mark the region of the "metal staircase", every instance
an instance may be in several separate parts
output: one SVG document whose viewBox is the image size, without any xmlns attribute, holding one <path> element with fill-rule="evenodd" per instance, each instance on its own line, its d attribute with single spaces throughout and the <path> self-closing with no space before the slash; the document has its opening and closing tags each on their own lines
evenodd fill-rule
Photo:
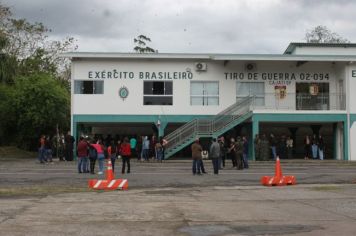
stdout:
<svg viewBox="0 0 356 236">
<path fill-rule="evenodd" d="M 249 118 L 252 114 L 252 106 L 254 101 L 254 97 L 250 96 L 252 97 L 247 97 L 235 103 L 211 118 L 212 119 L 195 119 L 191 121 L 180 127 L 165 137 L 164 138 L 167 142 L 165 149 L 165 157 L 166 159 L 170 157 L 176 153 L 192 143 L 196 138 L 205 137 L 217 137 Z"/>
</svg>

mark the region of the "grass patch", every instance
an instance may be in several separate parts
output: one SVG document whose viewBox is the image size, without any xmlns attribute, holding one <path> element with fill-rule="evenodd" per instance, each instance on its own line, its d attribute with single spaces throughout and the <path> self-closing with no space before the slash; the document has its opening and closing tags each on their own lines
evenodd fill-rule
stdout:
<svg viewBox="0 0 356 236">
<path fill-rule="evenodd" d="M 315 191 L 337 191 L 341 190 L 341 187 L 339 186 L 319 186 L 315 187 L 310 188 Z"/>
<path fill-rule="evenodd" d="M 11 197 L 32 196 L 42 196 L 55 194 L 66 193 L 86 192 L 91 191 L 86 187 L 78 187 L 58 186 L 33 186 L 29 187 L 18 187 L 0 188 L 0 197 Z"/>
<path fill-rule="evenodd" d="M 28 159 L 32 159 L 37 157 L 37 152 L 32 152 L 20 149 L 14 146 L 0 146 L 0 160 L 9 160 L 26 158 Z"/>
</svg>

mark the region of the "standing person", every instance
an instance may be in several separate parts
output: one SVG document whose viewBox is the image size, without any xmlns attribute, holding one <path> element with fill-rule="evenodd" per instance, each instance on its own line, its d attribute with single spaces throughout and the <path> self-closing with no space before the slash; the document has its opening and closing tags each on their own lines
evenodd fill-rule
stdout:
<svg viewBox="0 0 356 236">
<path fill-rule="evenodd" d="M 39 140 L 38 158 L 39 162 L 43 164 L 44 162 L 45 164 L 45 135 L 41 135 L 40 139 Z"/>
<path fill-rule="evenodd" d="M 97 152 L 93 145 L 92 147 L 91 141 L 90 143 L 89 141 L 88 153 L 90 164 L 90 172 L 91 174 L 95 174 L 95 163 L 97 159 Z"/>
<path fill-rule="evenodd" d="M 309 135 L 306 135 L 304 141 L 304 145 L 305 145 L 304 147 L 305 155 L 304 159 L 306 160 L 310 158 L 311 146 L 311 141 Z"/>
<path fill-rule="evenodd" d="M 221 169 L 225 168 L 226 153 L 226 149 L 224 137 L 222 136 L 219 140 L 220 152 L 219 165 L 219 169 Z"/>
<path fill-rule="evenodd" d="M 152 135 L 151 140 L 149 146 L 149 158 L 153 160 L 156 160 L 155 150 L 155 146 L 157 142 L 156 136 L 154 135 Z"/>
<path fill-rule="evenodd" d="M 130 164 L 131 150 L 131 146 L 130 146 L 128 137 L 125 137 L 123 143 L 121 145 L 122 164 L 122 169 L 121 173 L 124 174 L 125 172 L 126 164 L 127 162 L 127 174 L 131 173 L 130 172 Z"/>
<path fill-rule="evenodd" d="M 284 135 L 282 135 L 279 143 L 278 144 L 278 149 L 277 147 L 278 151 L 277 152 L 280 159 L 283 159 L 287 157 L 287 153 L 286 140 L 286 136 Z"/>
<path fill-rule="evenodd" d="M 113 172 L 115 172 L 115 168 L 116 152 L 117 154 L 116 150 L 116 146 L 113 139 L 112 141 L 111 139 L 110 144 L 108 147 L 108 158 L 110 158 L 112 164 L 112 168 Z"/>
<path fill-rule="evenodd" d="M 254 144 L 255 158 L 256 160 L 260 160 L 260 151 L 261 141 L 258 134 L 255 135 Z"/>
<path fill-rule="evenodd" d="M 163 148 L 163 155 L 162 160 L 165 160 L 165 148 L 168 143 L 168 141 L 162 137 L 161 142 L 161 144 Z"/>
<path fill-rule="evenodd" d="M 247 139 L 246 136 L 243 136 L 242 140 L 243 144 L 243 167 L 247 169 L 249 168 L 248 161 L 248 160 L 249 144 Z"/>
<path fill-rule="evenodd" d="M 94 144 L 91 145 L 96 149 L 97 153 L 97 158 L 99 166 L 99 170 L 98 173 L 99 175 L 103 174 L 104 168 L 104 162 L 105 158 L 104 151 L 104 146 L 101 139 L 100 139 Z"/>
<path fill-rule="evenodd" d="M 74 137 L 71 134 L 69 130 L 67 134 L 65 137 L 65 160 L 68 161 L 73 161 L 73 145 L 75 141 Z"/>
<path fill-rule="evenodd" d="M 142 158 L 142 151 L 143 137 L 140 135 L 138 135 L 137 143 L 136 145 L 136 149 L 137 161 L 140 161 Z"/>
<path fill-rule="evenodd" d="M 276 145 L 277 147 L 277 142 L 275 137 L 274 134 L 270 134 L 270 145 L 272 153 L 273 160 L 275 161 L 276 159 L 277 154 L 277 150 Z"/>
<path fill-rule="evenodd" d="M 244 145 L 243 141 L 242 141 L 240 136 L 238 136 L 234 146 L 235 153 L 236 167 L 238 170 L 242 170 L 244 166 L 243 163 L 243 151 Z"/>
<path fill-rule="evenodd" d="M 45 158 L 46 162 L 51 162 L 49 163 L 53 164 L 52 155 L 53 154 L 52 149 L 52 145 L 51 140 L 49 136 L 46 136 L 45 143 Z"/>
<path fill-rule="evenodd" d="M 163 154 L 164 150 L 163 152 L 162 139 L 161 141 L 156 143 L 155 148 L 155 155 L 157 159 L 158 162 L 162 162 L 163 156 Z"/>
<path fill-rule="evenodd" d="M 270 154 L 271 150 L 270 147 L 269 142 L 265 134 L 262 134 L 262 136 L 260 142 L 260 159 L 263 161 L 268 161 L 270 158 Z"/>
<path fill-rule="evenodd" d="M 149 155 L 150 141 L 149 141 L 147 136 L 145 136 L 143 140 L 143 148 L 142 146 L 143 153 L 143 157 L 144 161 L 148 161 L 149 159 Z"/>
<path fill-rule="evenodd" d="M 313 159 L 317 159 L 318 157 L 318 141 L 316 136 L 314 133 L 312 140 L 311 150 L 312 152 L 312 157 Z"/>
<path fill-rule="evenodd" d="M 198 137 L 192 145 L 191 144 L 192 158 L 193 162 L 192 163 L 192 171 L 193 175 L 197 175 L 195 174 L 201 175 L 201 171 L 200 173 L 201 168 L 200 164 L 201 164 L 200 160 L 202 159 L 201 151 L 202 153 L 203 149 L 199 142 L 199 138 Z"/>
<path fill-rule="evenodd" d="M 81 136 L 79 140 L 78 147 L 77 145 L 78 161 L 78 166 L 77 164 L 78 173 L 86 173 L 88 172 L 87 168 L 88 150 L 88 145 L 84 137 Z"/>
<path fill-rule="evenodd" d="M 210 147 L 210 154 L 209 154 L 212 160 L 213 167 L 214 171 L 214 174 L 218 174 L 219 170 L 219 164 L 220 150 L 220 146 L 217 142 L 216 138 L 213 138 L 212 143 Z"/>
<path fill-rule="evenodd" d="M 293 140 L 289 135 L 286 141 L 287 153 L 288 159 L 292 159 L 293 151 Z"/>
<path fill-rule="evenodd" d="M 136 155 L 137 141 L 135 137 L 133 137 L 130 139 L 131 155 L 133 157 L 137 156 Z"/>
<path fill-rule="evenodd" d="M 319 159 L 322 160 L 324 159 L 324 152 L 325 146 L 323 138 L 321 134 L 319 134 L 318 142 L 319 154 Z"/>
<path fill-rule="evenodd" d="M 233 167 L 232 165 L 232 167 L 235 168 L 237 165 L 236 159 L 235 146 L 235 139 L 233 138 L 230 139 L 230 144 L 228 150 L 228 154 L 232 162 Z"/>
</svg>

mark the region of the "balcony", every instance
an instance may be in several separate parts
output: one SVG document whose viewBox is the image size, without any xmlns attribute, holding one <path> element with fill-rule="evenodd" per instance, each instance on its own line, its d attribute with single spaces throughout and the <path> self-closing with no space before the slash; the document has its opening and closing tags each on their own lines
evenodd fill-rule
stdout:
<svg viewBox="0 0 356 236">
<path fill-rule="evenodd" d="M 345 102 L 345 94 L 333 93 L 321 93 L 316 95 L 312 95 L 308 93 L 287 93 L 289 94 L 281 93 L 265 93 L 263 94 L 256 94 L 255 97 L 254 108 L 257 109 L 280 110 L 293 110 L 291 111 L 302 110 L 311 111 L 328 110 L 341 111 L 346 109 Z M 241 97 L 238 97 L 237 100 L 241 99 Z"/>
</svg>

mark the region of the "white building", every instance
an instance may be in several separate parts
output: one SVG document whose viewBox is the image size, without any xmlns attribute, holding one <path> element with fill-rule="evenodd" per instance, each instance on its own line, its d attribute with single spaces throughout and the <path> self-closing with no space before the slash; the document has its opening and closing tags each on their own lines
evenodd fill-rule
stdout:
<svg viewBox="0 0 356 236">
<path fill-rule="evenodd" d="M 291 43 L 283 54 L 274 55 L 260 54 L 169 54 L 163 53 L 145 54 L 123 53 L 94 53 L 78 52 L 68 53 L 63 56 L 72 58 L 71 115 L 72 132 L 77 139 L 80 134 L 127 135 L 150 135 L 155 132 L 160 136 L 165 136 L 169 142 L 166 152 L 168 158 L 190 144 L 195 137 L 208 137 L 248 135 L 252 147 L 255 135 L 273 133 L 279 137 L 284 135 L 293 137 L 295 144 L 295 156 L 303 157 L 304 135 L 323 134 L 326 144 L 326 159 L 356 160 L 356 124 L 356 93 L 352 93 L 356 86 L 356 44 L 327 44 Z M 250 158 L 255 159 L 254 148 L 251 152 Z"/>
</svg>

